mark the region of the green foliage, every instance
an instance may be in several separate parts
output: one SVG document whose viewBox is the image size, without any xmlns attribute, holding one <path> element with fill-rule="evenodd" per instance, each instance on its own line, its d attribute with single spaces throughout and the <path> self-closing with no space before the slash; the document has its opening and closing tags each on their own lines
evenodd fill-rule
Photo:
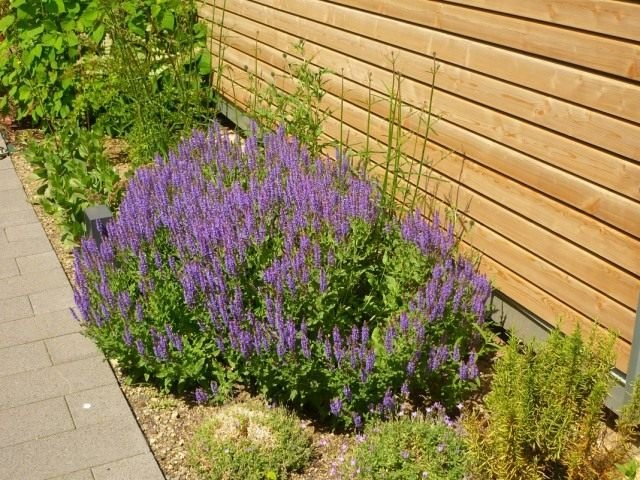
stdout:
<svg viewBox="0 0 640 480">
<path fill-rule="evenodd" d="M 424 417 L 415 414 L 411 417 L 403 417 L 385 422 L 378 421 L 367 426 L 363 435 L 356 436 L 356 442 L 342 464 L 342 470 L 346 478 L 369 480 L 397 480 L 414 479 L 459 480 L 466 478 L 465 449 L 464 441 L 443 416 Z"/>
<path fill-rule="evenodd" d="M 112 193 L 119 178 L 104 153 L 103 138 L 100 133 L 77 127 L 69 127 L 46 138 L 41 142 L 31 142 L 26 151 L 26 157 L 33 167 L 35 176 L 43 181 L 37 192 L 37 200 L 47 213 L 53 217 L 62 229 L 62 241 L 68 245 L 73 245 L 83 232 L 84 228 L 82 217 L 83 210 L 92 204 L 107 203 L 108 196 Z"/>
<path fill-rule="evenodd" d="M 311 439 L 309 434 L 301 428 L 299 420 L 280 407 L 269 408 L 257 401 L 233 404 L 221 408 L 209 418 L 205 422 L 196 433 L 190 449 L 190 463 L 203 479 L 214 480 L 240 479 L 254 480 L 287 479 L 290 473 L 300 470 L 307 465 L 311 457 Z"/>
<path fill-rule="evenodd" d="M 197 21 L 197 9 L 194 1 L 172 0 L 132 0 L 117 2 L 98 0 L 105 13 L 104 22 L 111 42 L 107 67 L 115 91 L 128 108 L 128 124 L 123 126 L 130 144 L 130 158 L 135 165 L 149 163 L 156 153 L 166 154 L 171 146 L 194 128 L 207 125 L 213 117 L 215 97 L 210 85 L 212 73 L 211 57 L 206 44 L 206 27 Z"/>
<path fill-rule="evenodd" d="M 82 84 L 82 60 L 95 53 L 103 39 L 104 30 L 100 22 L 100 14 L 93 0 L 10 0 L 7 11 L 0 21 L 0 33 L 5 37 L 0 44 L 0 91 L 7 94 L 0 96 L 0 109 L 6 109 L 11 101 L 15 106 L 18 119 L 28 117 L 36 124 L 43 122 L 49 127 L 58 120 L 69 116 L 72 111 L 74 99 Z"/>
<path fill-rule="evenodd" d="M 601 410 L 611 384 L 610 370 L 613 366 L 613 336 L 602 336 L 594 330 L 587 339 L 578 331 L 566 337 L 557 330 L 551 332 L 548 341 L 538 346 L 526 345 L 522 347 L 513 339 L 498 356 L 491 390 L 485 399 L 486 413 L 474 413 L 466 422 L 470 451 L 478 478 L 506 480 L 547 479 L 604 479 L 610 473 L 614 456 L 604 449 L 602 442 L 605 427 L 601 420 Z"/>
<path fill-rule="evenodd" d="M 259 125 L 268 131 L 279 125 L 284 125 L 288 135 L 295 136 L 315 156 L 322 153 L 323 149 L 332 143 L 323 140 L 323 125 L 325 120 L 330 114 L 328 110 L 322 108 L 321 103 L 325 93 L 324 86 L 327 69 L 314 67 L 311 59 L 305 57 L 303 40 L 293 46 L 295 53 L 303 59 L 299 62 L 295 61 L 287 63 L 288 69 L 283 80 L 284 84 L 290 83 L 291 92 L 284 90 L 282 83 L 273 81 L 265 88 L 259 89 L 255 72 L 253 74 L 252 98 L 248 115 L 256 120 Z"/>
</svg>

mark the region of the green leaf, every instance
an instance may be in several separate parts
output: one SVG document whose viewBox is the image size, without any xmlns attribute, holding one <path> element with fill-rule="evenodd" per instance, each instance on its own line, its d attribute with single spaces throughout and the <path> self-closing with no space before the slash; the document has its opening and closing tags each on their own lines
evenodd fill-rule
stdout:
<svg viewBox="0 0 640 480">
<path fill-rule="evenodd" d="M 168 30 L 169 31 L 173 31 L 175 26 L 175 19 L 174 15 L 170 12 L 165 12 L 163 16 L 160 24 L 162 29 Z"/>
<path fill-rule="evenodd" d="M 0 19 L 0 33 L 4 33 L 13 23 L 15 20 L 15 16 L 11 15 L 8 15 Z"/>
<path fill-rule="evenodd" d="M 62 13 L 66 11 L 65 4 L 63 0 L 55 0 L 56 5 L 57 7 L 58 13 Z"/>
<path fill-rule="evenodd" d="M 206 53 L 200 55 L 200 58 L 198 62 L 198 73 L 203 76 L 211 73 L 212 69 L 211 58 L 208 52 L 204 52 Z"/>
<path fill-rule="evenodd" d="M 100 44 L 102 41 L 105 35 L 105 28 L 104 24 L 100 24 L 97 28 L 95 28 L 91 35 L 91 40 L 96 44 Z"/>
</svg>

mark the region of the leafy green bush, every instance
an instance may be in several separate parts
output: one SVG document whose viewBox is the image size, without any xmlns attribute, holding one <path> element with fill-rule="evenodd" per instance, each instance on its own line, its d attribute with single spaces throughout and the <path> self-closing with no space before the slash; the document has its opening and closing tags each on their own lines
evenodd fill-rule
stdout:
<svg viewBox="0 0 640 480">
<path fill-rule="evenodd" d="M 496 364 L 491 390 L 485 399 L 486 412 L 476 412 L 467 419 L 468 443 L 475 470 L 479 477 L 487 480 L 598 479 L 610 478 L 613 464 L 621 458 L 603 445 L 605 426 L 601 420 L 603 403 L 608 394 L 612 379 L 609 372 L 613 367 L 613 336 L 602 336 L 594 330 L 587 339 L 578 330 L 567 337 L 554 329 L 546 343 L 539 345 L 526 345 L 522 347 L 514 339 L 501 352 Z"/>
<path fill-rule="evenodd" d="M 82 84 L 82 59 L 95 53 L 103 38 L 104 30 L 100 23 L 100 13 L 93 0 L 42 0 L 38 1 L 10 0 L 6 14 L 0 20 L 0 33 L 5 37 L 0 44 L 0 91 L 7 94 L 0 95 L 0 109 L 6 109 L 11 101 L 15 106 L 18 119 L 27 117 L 37 124 L 43 121 L 48 128 L 57 120 L 67 117 L 72 111 L 74 99 Z"/>
<path fill-rule="evenodd" d="M 304 57 L 304 42 L 301 41 L 293 47 L 297 54 L 304 59 L 299 62 L 292 61 L 287 63 L 286 79 L 291 81 L 295 87 L 292 93 L 286 92 L 273 83 L 269 84 L 266 88 L 258 88 L 256 72 L 252 73 L 253 84 L 251 88 L 252 92 L 252 98 L 248 113 L 266 132 L 282 124 L 289 135 L 295 136 L 310 152 L 314 156 L 322 153 L 323 148 L 329 144 L 322 141 L 324 120 L 329 116 L 329 112 L 321 108 L 321 101 L 325 94 L 324 88 L 325 76 L 329 71 L 322 68 L 315 68 L 312 64 L 312 60 Z"/>
<path fill-rule="evenodd" d="M 257 401 L 243 403 L 236 403 L 224 406 L 206 420 L 195 435 L 190 450 L 190 463 L 203 479 L 214 480 L 241 479 L 245 480 L 284 479 L 289 478 L 289 473 L 303 469 L 311 459 L 311 437 L 301 426 L 297 418 L 288 414 L 286 410 L 277 407 L 269 408 Z"/>
<path fill-rule="evenodd" d="M 466 477 L 466 451 L 464 442 L 451 423 L 440 410 L 430 416 L 414 415 L 410 417 L 402 417 L 386 422 L 376 422 L 367 426 L 363 434 L 358 436 L 352 450 L 342 460 L 340 468 L 345 478 L 369 480 L 399 480 L 412 479 L 461 480 Z"/>
<path fill-rule="evenodd" d="M 173 143 L 196 127 L 207 126 L 214 115 L 215 94 L 211 86 L 211 56 L 207 46 L 205 25 L 197 21 L 196 3 L 192 0 L 129 0 L 118 2 L 107 0 L 96 0 L 104 13 L 104 21 L 110 42 L 107 68 L 119 96 L 128 107 L 130 123 L 126 130 L 130 148 L 130 160 L 137 165 L 149 163 L 156 153 L 166 154 Z"/>
<path fill-rule="evenodd" d="M 105 203 L 116 187 L 119 178 L 105 154 L 102 135 L 98 132 L 77 127 L 73 128 L 68 127 L 63 130 L 52 134 L 39 142 L 31 142 L 25 153 L 27 159 L 32 166 L 36 177 L 42 180 L 42 184 L 37 191 L 37 200 L 44 210 L 55 219 L 62 231 L 62 240 L 68 245 L 75 245 L 78 238 L 84 233 L 83 210 L 91 205 Z"/>
</svg>

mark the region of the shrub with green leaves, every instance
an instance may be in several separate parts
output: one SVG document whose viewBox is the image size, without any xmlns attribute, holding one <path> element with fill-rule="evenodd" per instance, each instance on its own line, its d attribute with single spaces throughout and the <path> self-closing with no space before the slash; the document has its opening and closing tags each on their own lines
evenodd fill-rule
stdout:
<svg viewBox="0 0 640 480">
<path fill-rule="evenodd" d="M 206 420 L 196 433 L 190 447 L 190 463 L 203 479 L 212 480 L 228 480 L 232 479 L 255 480 L 275 480 L 288 478 L 290 473 L 301 470 L 309 463 L 312 454 L 310 434 L 301 427 L 299 420 L 280 407 L 268 407 L 258 401 L 242 403 L 233 403 L 220 408 Z"/>
<path fill-rule="evenodd" d="M 411 416 L 400 417 L 386 422 L 377 421 L 367 426 L 362 434 L 356 437 L 356 441 L 349 453 L 335 463 L 345 478 L 368 480 L 403 480 L 408 479 L 461 480 L 466 477 L 466 449 L 463 441 L 453 424 L 439 408 L 425 417 L 415 413 Z"/>
<path fill-rule="evenodd" d="M 25 153 L 27 159 L 34 169 L 34 175 L 43 182 L 37 191 L 37 200 L 44 210 L 55 219 L 61 229 L 63 243 L 73 246 L 84 232 L 83 210 L 91 205 L 105 203 L 114 190 L 120 178 L 105 155 L 102 135 L 96 131 L 87 130 L 79 127 L 68 127 L 47 137 L 42 141 L 30 143 Z"/>
<path fill-rule="evenodd" d="M 0 109 L 6 109 L 11 101 L 15 107 L 18 119 L 27 117 L 37 124 L 43 121 L 47 127 L 57 120 L 67 117 L 72 112 L 74 99 L 82 86 L 82 59 L 95 53 L 104 36 L 104 27 L 100 24 L 101 16 L 94 0 L 10 0 L 7 11 L 0 21 L 0 33 L 5 37 L 0 43 L 0 93 Z"/>
<path fill-rule="evenodd" d="M 130 160 L 137 165 L 148 163 L 156 153 L 166 154 L 176 141 L 196 127 L 204 127 L 208 125 L 215 113 L 215 94 L 211 86 L 212 75 L 211 56 L 207 46 L 207 31 L 205 25 L 198 22 L 196 2 L 192 0 L 128 0 L 117 2 L 106 0 L 95 0 L 100 6 L 110 42 L 107 69 L 112 75 L 113 87 L 128 107 L 130 123 L 127 127 L 126 133 L 130 146 Z"/>
<path fill-rule="evenodd" d="M 529 344 L 522 346 L 514 339 L 499 353 L 490 393 L 485 397 L 485 410 L 473 414 L 466 420 L 467 438 L 475 472 L 479 478 L 490 480 L 597 479 L 615 478 L 613 464 L 620 459 L 619 453 L 607 448 L 603 442 L 605 426 L 601 420 L 603 405 L 612 382 L 610 372 L 614 365 L 613 336 L 598 334 L 595 329 L 586 337 L 578 330 L 567 337 L 557 330 L 552 331 L 547 341 L 539 345 Z"/>
</svg>

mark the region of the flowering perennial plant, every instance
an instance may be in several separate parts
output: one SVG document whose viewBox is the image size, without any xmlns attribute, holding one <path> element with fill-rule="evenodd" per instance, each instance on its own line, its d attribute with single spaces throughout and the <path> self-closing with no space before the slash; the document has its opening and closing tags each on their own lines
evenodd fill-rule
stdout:
<svg viewBox="0 0 640 480">
<path fill-rule="evenodd" d="M 391 413 L 402 401 L 423 396 L 452 405 L 477 381 L 476 359 L 480 348 L 489 283 L 468 259 L 457 255 L 452 228 L 441 225 L 436 216 L 430 223 L 418 214 L 401 219 L 387 215 L 375 184 L 351 173 L 345 160 L 312 159 L 305 148 L 281 129 L 262 138 L 252 134 L 241 145 L 232 143 L 216 124 L 207 132 L 196 132 L 165 159 L 157 158 L 155 165 L 138 170 L 122 202 L 117 219 L 107 226 L 107 236 L 100 245 L 85 239 L 75 257 L 76 284 L 75 297 L 83 322 L 104 352 L 132 375 L 176 391 L 196 391 L 199 402 L 228 392 L 233 383 L 243 382 L 272 398 L 313 410 L 315 414 L 358 426 L 369 413 Z"/>
</svg>

